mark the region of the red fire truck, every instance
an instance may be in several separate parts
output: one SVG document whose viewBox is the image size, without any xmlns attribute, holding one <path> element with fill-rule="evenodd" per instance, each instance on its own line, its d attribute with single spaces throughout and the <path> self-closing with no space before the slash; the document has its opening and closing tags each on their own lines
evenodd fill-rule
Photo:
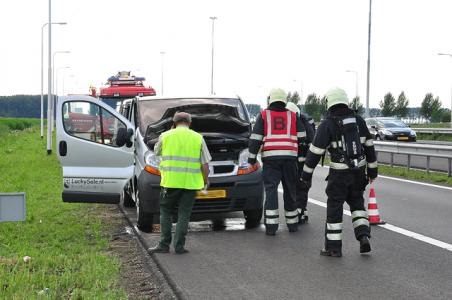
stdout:
<svg viewBox="0 0 452 300">
<path fill-rule="evenodd" d="M 72 106 L 66 107 L 66 111 L 64 112 L 65 118 L 66 129 L 80 137 L 94 141 L 98 141 L 99 136 L 111 142 L 113 138 L 112 132 L 115 127 L 114 120 L 116 119 L 109 114 L 110 113 L 97 111 L 91 107 L 88 103 L 72 107 Z M 106 86 L 100 88 L 98 94 L 95 87 L 90 87 L 90 95 L 98 98 L 114 108 L 119 108 L 123 101 L 138 96 L 153 96 L 157 94 L 152 87 L 144 87 L 145 78 L 133 76 L 130 71 L 119 71 L 116 76 L 111 76 L 108 80 Z"/>
</svg>

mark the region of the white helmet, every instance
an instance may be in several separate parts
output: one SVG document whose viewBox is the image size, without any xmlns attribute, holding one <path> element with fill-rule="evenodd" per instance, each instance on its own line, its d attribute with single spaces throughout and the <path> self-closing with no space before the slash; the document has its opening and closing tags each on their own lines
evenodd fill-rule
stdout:
<svg viewBox="0 0 452 300">
<path fill-rule="evenodd" d="M 292 102 L 288 102 L 286 105 L 286 109 L 295 113 L 298 114 L 300 113 L 300 110 L 296 104 Z"/>
<path fill-rule="evenodd" d="M 269 104 L 279 101 L 285 103 L 287 102 L 287 96 L 286 92 L 282 89 L 278 88 L 274 89 L 273 88 L 270 92 L 268 103 Z"/>
<path fill-rule="evenodd" d="M 329 90 L 326 94 L 327 100 L 327 109 L 328 109 L 333 106 L 339 104 L 344 104 L 348 106 L 349 104 L 348 96 L 344 90 L 339 88 L 334 88 Z"/>
</svg>

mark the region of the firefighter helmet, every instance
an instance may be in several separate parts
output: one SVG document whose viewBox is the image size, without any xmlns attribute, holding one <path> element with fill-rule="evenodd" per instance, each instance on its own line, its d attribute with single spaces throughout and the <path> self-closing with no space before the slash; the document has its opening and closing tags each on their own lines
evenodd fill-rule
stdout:
<svg viewBox="0 0 452 300">
<path fill-rule="evenodd" d="M 286 109 L 295 113 L 298 114 L 300 113 L 300 110 L 296 104 L 292 102 L 288 102 L 286 105 Z"/>
<path fill-rule="evenodd" d="M 327 100 L 327 109 L 328 109 L 335 105 L 340 104 L 344 104 L 348 106 L 349 104 L 348 96 L 344 90 L 339 88 L 334 88 L 329 90 L 326 94 Z"/>
<path fill-rule="evenodd" d="M 274 89 L 273 88 L 270 92 L 268 103 L 270 104 L 274 102 L 280 101 L 284 103 L 288 102 L 287 101 L 287 96 L 286 92 L 282 89 L 278 88 Z"/>
</svg>

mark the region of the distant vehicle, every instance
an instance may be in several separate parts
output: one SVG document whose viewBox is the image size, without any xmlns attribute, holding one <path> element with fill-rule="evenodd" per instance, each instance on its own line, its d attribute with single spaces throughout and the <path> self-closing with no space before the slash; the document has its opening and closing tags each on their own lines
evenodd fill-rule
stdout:
<svg viewBox="0 0 452 300">
<path fill-rule="evenodd" d="M 209 167 L 210 171 L 209 177 L 210 187 L 205 195 L 199 194 L 194 204 L 193 213 L 202 213 L 243 211 L 247 224 L 254 225 L 260 222 L 263 212 L 263 199 L 264 193 L 261 168 L 259 164 L 248 165 L 248 143 L 251 132 L 251 125 L 249 115 L 241 99 L 234 97 L 179 97 L 175 98 L 149 97 L 138 97 L 122 101 L 119 112 L 99 99 L 88 96 L 59 97 L 57 116 L 57 133 L 58 157 L 63 168 L 64 187 L 62 197 L 64 202 L 119 203 L 122 195 L 126 207 L 136 206 L 139 229 L 150 228 L 153 223 L 158 223 L 160 185 L 159 158 L 153 153 L 153 148 L 161 133 L 171 128 L 173 114 L 178 111 L 186 111 L 192 115 L 192 128 L 203 135 L 212 157 Z"/>
<path fill-rule="evenodd" d="M 374 118 L 368 118 L 365 120 L 371 134 L 373 134 L 376 140 L 406 141 L 415 142 L 416 140 L 416 132 L 411 129 L 410 127 L 400 120 L 394 118 L 386 117 L 376 117 Z"/>
</svg>

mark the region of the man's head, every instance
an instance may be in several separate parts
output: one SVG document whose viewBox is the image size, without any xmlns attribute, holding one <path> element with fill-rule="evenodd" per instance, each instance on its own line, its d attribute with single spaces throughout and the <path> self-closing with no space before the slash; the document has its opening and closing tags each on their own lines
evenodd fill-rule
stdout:
<svg viewBox="0 0 452 300">
<path fill-rule="evenodd" d="M 344 104 L 348 107 L 349 103 L 348 97 L 346 93 L 343 89 L 337 88 L 332 88 L 326 93 L 327 101 L 327 109 L 329 109 L 334 106 L 340 104 Z"/>
<path fill-rule="evenodd" d="M 271 90 L 269 95 L 268 104 L 270 104 L 274 102 L 281 102 L 286 103 L 287 101 L 287 96 L 286 92 L 282 89 L 278 88 Z"/>
<path fill-rule="evenodd" d="M 190 126 L 192 120 L 190 114 L 185 112 L 176 112 L 173 118 L 174 126 L 176 127 L 179 125 L 183 125 Z"/>
<path fill-rule="evenodd" d="M 292 102 L 288 102 L 286 105 L 286 109 L 288 109 L 288 110 L 293 112 L 297 114 L 300 114 L 300 110 L 296 104 Z"/>
</svg>

